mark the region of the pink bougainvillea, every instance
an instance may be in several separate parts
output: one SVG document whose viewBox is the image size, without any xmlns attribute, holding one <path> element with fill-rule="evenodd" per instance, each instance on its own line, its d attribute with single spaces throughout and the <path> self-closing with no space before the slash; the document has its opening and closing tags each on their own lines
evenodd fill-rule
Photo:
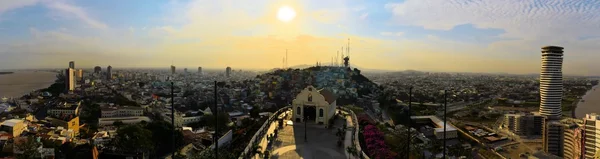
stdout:
<svg viewBox="0 0 600 159">
<path fill-rule="evenodd" d="M 391 151 L 387 145 L 385 143 L 384 137 L 384 133 L 379 130 L 376 126 L 369 124 L 364 127 L 363 135 L 366 146 L 366 150 L 370 157 L 374 159 L 393 159 L 397 157 L 397 153 Z"/>
</svg>

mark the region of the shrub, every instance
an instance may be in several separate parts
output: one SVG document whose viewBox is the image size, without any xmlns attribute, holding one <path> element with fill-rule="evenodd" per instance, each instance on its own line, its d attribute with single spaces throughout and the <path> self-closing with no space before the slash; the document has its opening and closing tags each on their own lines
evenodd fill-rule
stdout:
<svg viewBox="0 0 600 159">
<path fill-rule="evenodd" d="M 369 124 L 364 127 L 363 136 L 365 141 L 366 147 L 367 152 L 371 158 L 378 159 L 391 159 L 396 158 L 397 154 L 389 150 L 391 149 L 385 144 L 384 135 L 384 133 L 380 131 L 377 127 Z"/>
</svg>

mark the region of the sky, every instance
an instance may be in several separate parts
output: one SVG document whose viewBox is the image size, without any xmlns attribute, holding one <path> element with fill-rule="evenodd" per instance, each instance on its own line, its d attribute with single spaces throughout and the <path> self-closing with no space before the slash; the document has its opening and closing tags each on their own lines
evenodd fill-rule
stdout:
<svg viewBox="0 0 600 159">
<path fill-rule="evenodd" d="M 75 61 L 76 67 L 89 68 L 96 66 L 119 68 L 132 67 L 169 67 L 172 63 L 179 68 L 195 68 L 201 66 L 205 68 L 266 69 L 281 67 L 287 49 L 289 66 L 320 63 L 329 64 L 350 40 L 350 65 L 366 69 L 440 71 L 449 72 L 538 73 L 541 65 L 541 47 L 548 45 L 557 45 L 565 48 L 563 70 L 564 74 L 581 75 L 600 75 L 600 10 L 600 1 L 596 0 L 384 0 L 379 1 L 365 0 L 143 0 L 113 0 L 91 1 L 59 0 L 20 0 L 16 1 L 0 1 L 0 69 L 41 68 L 66 68 L 69 61 Z M 284 6 L 292 8 L 297 16 L 286 22 L 277 18 L 278 10 Z"/>
</svg>

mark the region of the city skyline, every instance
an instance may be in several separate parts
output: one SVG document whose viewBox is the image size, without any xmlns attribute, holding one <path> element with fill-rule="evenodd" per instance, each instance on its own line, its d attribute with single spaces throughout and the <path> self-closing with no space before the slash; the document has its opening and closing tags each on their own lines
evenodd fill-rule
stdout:
<svg viewBox="0 0 600 159">
<path fill-rule="evenodd" d="M 600 2 L 594 1 L 563 2 L 559 1 L 492 1 L 482 0 L 460 3 L 452 1 L 431 2 L 418 0 L 376 2 L 362 1 L 279 1 L 275 3 L 268 1 L 152 1 L 113 1 L 109 3 L 82 1 L 60 1 L 29 0 L 2 2 L 0 13 L 0 68 L 7 69 L 32 68 L 64 68 L 68 61 L 77 61 L 77 68 L 91 68 L 99 66 L 168 68 L 172 63 L 180 68 L 201 66 L 205 68 L 264 69 L 278 68 L 282 66 L 281 60 L 288 50 L 288 66 L 307 64 L 312 66 L 317 60 L 327 65 L 350 37 L 351 64 L 360 68 L 388 70 L 411 70 L 453 72 L 502 72 L 520 74 L 540 72 L 539 48 L 546 45 L 557 45 L 565 48 L 563 73 L 569 75 L 600 75 L 599 63 L 593 60 L 600 57 L 594 50 L 600 50 L 600 32 L 597 28 L 600 24 L 599 8 Z M 282 20 L 276 12 L 284 6 L 291 8 L 295 14 L 288 20 Z"/>
</svg>

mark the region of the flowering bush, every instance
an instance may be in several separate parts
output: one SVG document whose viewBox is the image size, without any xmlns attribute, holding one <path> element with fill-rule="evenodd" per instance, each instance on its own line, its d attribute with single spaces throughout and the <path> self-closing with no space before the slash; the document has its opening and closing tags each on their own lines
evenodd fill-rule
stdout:
<svg viewBox="0 0 600 159">
<path fill-rule="evenodd" d="M 360 115 L 357 118 L 358 121 L 360 126 L 362 127 L 366 125 L 374 125 L 375 123 L 368 115 L 364 114 Z"/>
<path fill-rule="evenodd" d="M 368 153 L 371 158 L 376 159 L 393 159 L 397 157 L 397 154 L 389 150 L 391 149 L 385 144 L 384 135 L 384 133 L 380 131 L 377 127 L 370 124 L 364 127 L 363 135 L 366 146 L 367 153 Z"/>
</svg>

